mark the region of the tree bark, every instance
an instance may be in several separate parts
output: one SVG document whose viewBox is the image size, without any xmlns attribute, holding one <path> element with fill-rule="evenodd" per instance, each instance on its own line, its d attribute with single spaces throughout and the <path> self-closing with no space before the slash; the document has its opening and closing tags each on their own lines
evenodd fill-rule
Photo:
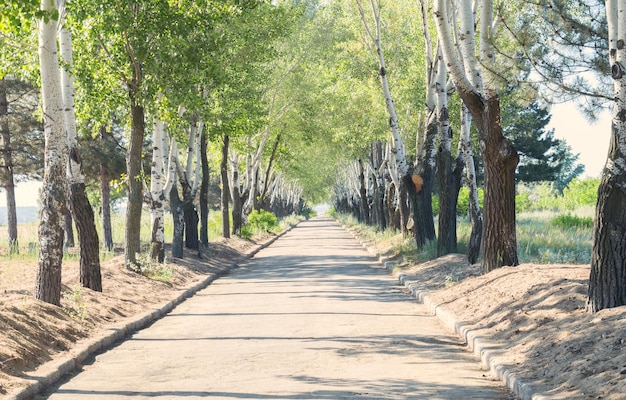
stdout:
<svg viewBox="0 0 626 400">
<path fill-rule="evenodd" d="M 461 117 L 461 144 L 466 166 L 466 175 L 469 191 L 469 214 L 472 227 L 467 252 L 468 263 L 473 264 L 477 262 L 480 255 L 483 227 L 482 212 L 480 208 L 475 167 L 470 139 L 471 117 L 466 107 L 462 104 Z"/>
<path fill-rule="evenodd" d="M 439 227 L 437 245 L 437 255 L 440 256 L 456 252 L 457 246 L 456 223 L 456 200 L 455 192 L 458 193 L 454 186 L 452 159 L 451 151 L 452 131 L 449 120 L 449 113 L 447 103 L 446 74 L 446 69 L 441 54 L 439 54 L 437 80 L 436 84 L 437 100 L 437 122 L 439 142 L 437 154 L 437 168 L 439 187 L 439 214 L 438 223 Z"/>
<path fill-rule="evenodd" d="M 617 0 L 607 0 L 606 7 L 609 37 L 610 60 L 614 85 L 615 101 L 613 105 L 613 117 L 611 127 L 611 137 L 607 161 L 602 173 L 598 194 L 594 224 L 591 267 L 588 292 L 587 311 L 596 312 L 606 308 L 611 308 L 626 305 L 626 132 L 626 69 L 626 51 L 623 34 L 626 27 L 626 4 Z"/>
<path fill-rule="evenodd" d="M 100 165 L 100 184 L 102 221 L 103 233 L 103 243 L 108 251 L 112 251 L 114 246 L 112 234 L 111 213 L 110 186 L 110 181 L 109 170 L 106 164 L 102 163 Z M 100 140 L 104 142 L 106 140 L 108 133 L 105 126 L 102 126 L 100 130 Z"/>
<path fill-rule="evenodd" d="M 222 229 L 222 236 L 225 238 L 230 238 L 229 203 L 230 191 L 227 165 L 228 161 L 228 156 L 229 136 L 225 135 L 223 138 L 222 153 L 222 158 L 220 166 L 221 181 L 222 185 L 221 196 Z"/>
<path fill-rule="evenodd" d="M 427 123 L 424 141 L 420 154 L 420 158 L 414 176 L 411 177 L 411 183 L 407 182 L 407 187 L 409 187 L 413 204 L 414 224 L 414 232 L 417 248 L 420 249 L 428 243 L 436 239 L 432 205 L 432 191 L 435 173 L 434 155 L 435 141 L 437 134 L 437 125 L 434 118 Z"/>
<path fill-rule="evenodd" d="M 71 212 L 69 210 L 64 216 L 64 250 L 67 250 L 68 248 L 75 247 L 75 239 L 73 225 L 73 220 Z"/>
<path fill-rule="evenodd" d="M 495 93 L 493 97 L 484 99 L 485 108 L 483 113 L 474 116 L 481 133 L 480 142 L 484 159 L 485 183 L 484 214 L 484 228 L 482 244 L 483 251 L 482 268 L 485 273 L 505 265 L 514 266 L 519 264 L 517 249 L 515 214 L 515 171 L 520 158 L 517 151 L 503 135 L 500 123 L 500 109 L 498 97 Z"/>
<path fill-rule="evenodd" d="M 0 138 L 2 141 L 2 151 L 3 165 L 0 169 L 0 185 L 6 190 L 7 216 L 8 234 L 9 238 L 8 245 L 10 254 L 18 254 L 19 250 L 17 224 L 17 218 L 15 194 L 15 187 L 13 171 L 13 166 L 11 142 L 11 133 L 9 124 L 7 119 L 9 106 L 7 95 L 7 88 L 4 76 L 0 81 Z"/>
<path fill-rule="evenodd" d="M 102 217 L 103 237 L 103 244 L 108 251 L 113 251 L 113 243 L 111 219 L 110 192 L 108 171 L 105 165 L 101 164 L 100 167 L 100 178 L 101 208 Z"/>
<path fill-rule="evenodd" d="M 82 161 L 78 153 L 77 134 L 74 101 L 74 87 L 73 78 L 70 73 L 72 66 L 72 44 L 70 32 L 66 27 L 62 26 L 59 33 L 59 44 L 64 65 L 61 75 L 65 127 L 69 150 L 68 169 L 67 169 L 70 192 L 70 210 L 77 227 L 80 249 L 80 281 L 82 286 L 101 293 L 102 287 L 99 254 L 99 243 L 93 210 L 87 196 L 82 171 Z"/>
<path fill-rule="evenodd" d="M 200 207 L 200 242 L 201 246 L 208 247 L 209 243 L 208 230 L 208 218 L 209 210 L 208 203 L 209 181 L 210 175 L 207 152 L 207 135 L 206 133 L 201 136 L 201 160 L 202 176 L 199 199 Z"/>
<path fill-rule="evenodd" d="M 360 209 L 361 221 L 367 225 L 371 224 L 369 208 L 367 190 L 365 183 L 365 173 L 362 159 L 360 157 L 358 160 L 358 171 L 359 189 L 360 205 Z"/>
<path fill-rule="evenodd" d="M 67 157 L 67 140 L 64 129 L 62 107 L 62 94 L 56 40 L 58 22 L 52 18 L 40 18 L 38 22 L 39 54 L 42 91 L 45 146 L 45 158 L 44 175 L 41 196 L 41 204 L 39 230 L 39 245 L 38 268 L 34 296 L 38 299 L 55 305 L 60 306 L 61 288 L 61 270 L 63 255 L 63 216 L 66 211 L 67 191 L 66 173 Z M 49 14 L 56 10 L 54 3 L 47 0 L 42 0 L 40 4 L 42 12 Z"/>
<path fill-rule="evenodd" d="M 174 184 L 170 191 L 170 205 L 173 221 L 172 257 L 182 259 L 184 256 L 184 247 L 183 243 L 184 231 L 184 219 L 183 206 L 179 196 L 177 184 Z"/>
<path fill-rule="evenodd" d="M 192 201 L 184 201 L 183 205 L 185 240 L 185 247 L 189 249 L 198 250 L 199 248 L 198 225 L 199 221 L 198 214 L 195 206 Z"/>
<path fill-rule="evenodd" d="M 136 269 L 136 255 L 141 252 L 140 241 L 140 235 L 141 217 L 143 201 L 143 186 L 140 178 L 141 170 L 141 158 L 143 141 L 145 129 L 145 123 L 144 108 L 136 100 L 136 93 L 130 93 L 131 105 L 131 136 L 128 147 L 126 159 L 127 169 L 127 180 L 128 198 L 126 215 L 125 236 L 125 264 L 128 269 Z"/>
</svg>

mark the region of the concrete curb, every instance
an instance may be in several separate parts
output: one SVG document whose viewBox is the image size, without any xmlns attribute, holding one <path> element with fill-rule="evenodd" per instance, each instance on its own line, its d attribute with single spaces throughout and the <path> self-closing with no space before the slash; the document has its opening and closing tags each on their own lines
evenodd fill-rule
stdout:
<svg viewBox="0 0 626 400">
<path fill-rule="evenodd" d="M 421 290 L 408 279 L 406 275 L 394 271 L 396 264 L 373 250 L 356 234 L 347 227 L 343 226 L 362 246 L 363 248 L 408 289 L 413 297 L 419 302 L 424 304 L 430 312 L 437 316 L 444 326 L 454 332 L 465 341 L 475 356 L 479 358 L 484 366 L 490 370 L 493 374 L 509 388 L 513 394 L 522 400 L 545 400 L 550 397 L 535 391 L 531 382 L 510 371 L 507 365 L 501 363 L 498 359 L 503 350 L 494 350 L 502 346 L 488 338 L 480 336 L 478 332 L 458 319 L 454 314 L 432 300 L 426 291 Z"/>
<path fill-rule="evenodd" d="M 59 381 L 64 376 L 80 368 L 86 359 L 104 349 L 124 340 L 132 334 L 150 325 L 170 312 L 178 305 L 209 285 L 217 279 L 227 274 L 247 260 L 252 258 L 261 250 L 269 246 L 292 229 L 292 226 L 255 248 L 250 252 L 224 268 L 207 276 L 204 280 L 187 289 L 170 301 L 143 314 L 131 317 L 109 327 L 104 335 L 82 344 L 70 350 L 66 357 L 46 363 L 31 373 L 27 379 L 31 381 L 24 388 L 7 398 L 7 400 L 26 400 L 38 394 Z"/>
</svg>

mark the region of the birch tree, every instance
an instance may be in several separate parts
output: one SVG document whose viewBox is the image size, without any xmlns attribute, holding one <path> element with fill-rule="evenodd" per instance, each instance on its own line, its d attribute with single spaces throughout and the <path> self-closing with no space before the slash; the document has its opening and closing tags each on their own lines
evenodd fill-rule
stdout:
<svg viewBox="0 0 626 400">
<path fill-rule="evenodd" d="M 488 272 L 501 266 L 518 264 L 515 216 L 515 171 L 519 158 L 516 150 L 503 135 L 500 116 L 500 102 L 495 83 L 489 76 L 488 68 L 494 64 L 495 53 L 491 41 L 496 32 L 493 26 L 492 11 L 493 4 L 491 0 L 485 0 L 480 3 L 479 36 L 479 55 L 475 51 L 475 46 L 460 46 L 461 54 L 456 51 L 455 42 L 451 27 L 452 16 L 459 16 L 460 32 L 459 41 L 474 40 L 475 34 L 474 26 L 477 20 L 473 12 L 471 0 L 460 0 L 453 4 L 458 4 L 459 10 L 455 13 L 448 0 L 436 0 L 435 13 L 435 20 L 444 58 L 453 81 L 460 96 L 472 115 L 479 134 L 480 145 L 484 161 L 485 178 L 484 227 L 482 242 L 483 255 L 482 262 L 483 271 Z M 469 73 L 465 71 L 463 65 L 467 65 Z"/>
<path fill-rule="evenodd" d="M 70 32 L 65 24 L 64 10 L 62 10 L 61 28 L 59 34 L 59 44 L 63 66 L 61 70 L 61 81 L 62 87 L 64 119 L 69 151 L 69 161 L 67 169 L 67 174 L 69 186 L 69 206 L 78 231 L 80 250 L 80 281 L 82 286 L 97 291 L 102 291 L 102 281 L 100 268 L 99 239 L 96 229 L 93 209 L 86 194 L 85 178 L 82 171 L 82 162 L 78 148 L 78 136 L 76 126 L 76 118 L 74 104 L 74 81 L 71 70 L 73 65 L 72 58 L 72 40 Z"/>
<path fill-rule="evenodd" d="M 165 239 L 164 228 L 165 202 L 168 197 L 174 181 L 176 178 L 176 169 L 177 145 L 176 140 L 172 138 L 168 147 L 168 136 L 165 131 L 164 123 L 156 115 L 154 119 L 153 148 L 150 181 L 150 189 L 145 191 L 149 194 L 148 202 L 150 206 L 151 216 L 151 246 L 150 255 L 152 259 L 162 263 L 165 257 Z M 164 151 L 169 147 L 169 153 Z M 166 158 L 169 161 L 165 163 Z"/>
<path fill-rule="evenodd" d="M 57 44 L 57 35 L 59 16 L 58 4 L 53 1 L 41 0 L 40 7 L 43 16 L 37 20 L 39 42 L 38 51 L 40 62 L 45 143 L 46 143 L 44 174 L 41 195 L 40 221 L 38 230 L 39 245 L 38 268 L 34 295 L 38 299 L 56 305 L 60 305 L 61 285 L 61 270 L 63 254 L 63 222 L 66 209 L 67 191 L 66 172 L 68 148 L 63 119 L 63 105 Z"/>
<path fill-rule="evenodd" d="M 376 5 L 375 0 L 370 0 L 373 24 L 369 22 L 360 1 L 356 0 L 360 16 L 365 30 L 375 49 L 377 55 L 379 66 L 379 76 L 386 106 L 389 117 L 389 125 L 392 135 L 391 139 L 393 164 L 391 168 L 395 167 L 398 173 L 399 181 L 397 187 L 400 194 L 400 203 L 406 203 L 405 199 L 406 193 L 405 181 L 408 176 L 408 167 L 404 142 L 400 133 L 398 118 L 395 105 L 392 97 L 388 79 L 384 54 L 381 42 L 381 9 Z M 400 206 L 401 216 L 401 230 L 405 232 L 408 216 L 404 208 Z"/>
<path fill-rule="evenodd" d="M 614 94 L 610 144 L 608 158 L 602 173 L 598 194 L 594 224 L 591 267 L 589 285 L 587 309 L 593 313 L 608 308 L 626 305 L 626 236 L 626 117 L 626 45 L 626 3 L 618 0 L 606 0 L 606 10 L 608 29 L 609 57 Z"/>
</svg>

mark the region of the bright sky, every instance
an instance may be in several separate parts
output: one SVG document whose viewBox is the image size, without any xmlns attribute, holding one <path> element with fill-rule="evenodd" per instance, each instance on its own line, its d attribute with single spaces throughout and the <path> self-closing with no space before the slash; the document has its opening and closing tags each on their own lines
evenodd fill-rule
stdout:
<svg viewBox="0 0 626 400">
<path fill-rule="evenodd" d="M 593 123 L 588 122 L 574 104 L 568 103 L 553 106 L 551 110 L 552 114 L 551 122 L 548 128 L 555 128 L 555 137 L 565 140 L 570 146 L 574 154 L 579 154 L 579 162 L 585 165 L 585 172 L 583 176 L 588 177 L 599 177 L 607 158 L 610 134 L 611 113 L 607 111 L 602 114 L 598 120 Z"/>
</svg>

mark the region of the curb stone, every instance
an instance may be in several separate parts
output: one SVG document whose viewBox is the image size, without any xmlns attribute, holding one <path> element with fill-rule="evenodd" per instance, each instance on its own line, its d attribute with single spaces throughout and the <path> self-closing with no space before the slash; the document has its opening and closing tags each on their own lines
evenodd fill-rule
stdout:
<svg viewBox="0 0 626 400">
<path fill-rule="evenodd" d="M 375 251 L 354 232 L 342 224 L 345 229 L 360 243 L 362 247 L 399 281 L 403 285 L 408 289 L 413 297 L 419 302 L 424 304 L 442 323 L 446 328 L 452 331 L 466 342 L 469 348 L 481 361 L 483 365 L 487 368 L 516 396 L 522 400 L 546 400 L 550 397 L 535 391 L 530 382 L 522 378 L 509 370 L 508 366 L 499 362 L 498 357 L 504 350 L 493 350 L 502 346 L 481 335 L 478 332 L 462 322 L 452 313 L 433 301 L 426 291 L 418 289 L 417 285 L 408 280 L 407 276 L 400 272 L 393 272 L 396 264 Z"/>
<path fill-rule="evenodd" d="M 34 371 L 30 373 L 26 379 L 30 382 L 18 392 L 11 395 L 7 400 L 27 400 L 40 393 L 60 380 L 65 376 L 80 368 L 86 359 L 122 341 L 134 333 L 148 326 L 172 311 L 175 307 L 201 290 L 209 286 L 213 281 L 227 274 L 245 261 L 252 258 L 261 250 L 269 246 L 292 229 L 292 225 L 264 243 L 259 245 L 249 253 L 244 255 L 224 268 L 209 275 L 203 280 L 187 289 L 173 299 L 152 310 L 117 323 L 107 328 L 105 334 L 87 342 L 69 351 L 66 357 L 48 362 L 42 365 Z"/>
</svg>

